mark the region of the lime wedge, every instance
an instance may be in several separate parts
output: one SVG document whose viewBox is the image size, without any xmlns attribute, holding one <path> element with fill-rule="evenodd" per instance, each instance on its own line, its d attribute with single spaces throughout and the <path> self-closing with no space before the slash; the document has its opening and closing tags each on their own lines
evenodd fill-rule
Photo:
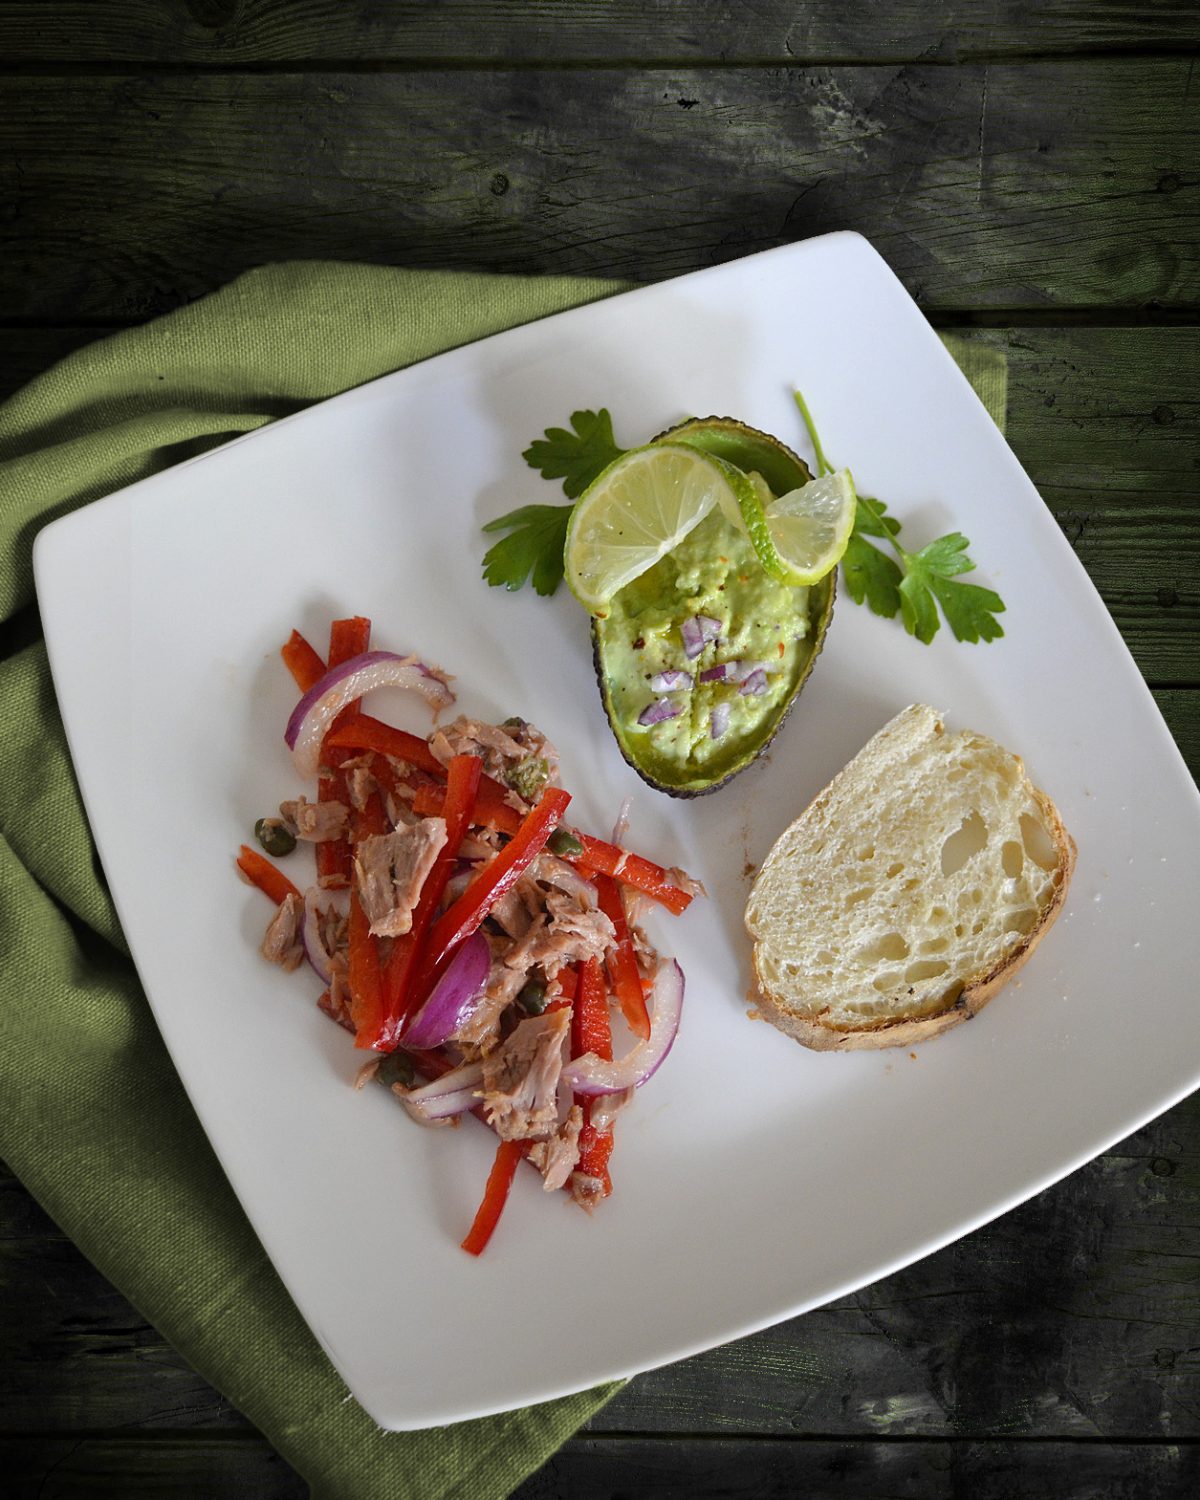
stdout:
<svg viewBox="0 0 1200 1500">
<path fill-rule="evenodd" d="M 778 581 L 794 586 L 814 584 L 834 568 L 845 552 L 854 523 L 856 507 L 855 490 L 848 470 L 843 469 L 790 491 L 776 499 L 763 476 L 754 470 L 745 475 L 750 484 L 736 492 L 737 509 L 732 508 L 733 492 L 723 508 L 728 519 L 751 540 L 762 569 Z"/>
<path fill-rule="evenodd" d="M 683 444 L 659 443 L 625 453 L 604 470 L 581 495 L 571 515 L 564 548 L 565 578 L 575 596 L 592 614 L 603 615 L 610 600 L 620 589 L 655 565 L 718 505 L 726 515 L 757 511 L 758 528 L 765 532 L 761 506 L 745 474 L 724 460 Z"/>
<path fill-rule="evenodd" d="M 764 504 L 765 528 L 769 535 L 771 556 L 764 555 L 752 528 L 750 534 L 765 570 L 784 582 L 794 585 L 813 585 L 834 569 L 847 549 L 855 521 L 856 495 L 850 471 L 840 468 Z"/>
</svg>

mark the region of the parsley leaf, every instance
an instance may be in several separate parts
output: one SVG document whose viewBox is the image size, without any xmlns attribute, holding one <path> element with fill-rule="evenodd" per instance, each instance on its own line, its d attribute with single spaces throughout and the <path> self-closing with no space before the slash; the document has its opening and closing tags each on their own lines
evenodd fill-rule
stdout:
<svg viewBox="0 0 1200 1500">
<path fill-rule="evenodd" d="M 573 505 L 525 505 L 484 525 L 484 532 L 508 531 L 508 535 L 493 545 L 483 556 L 483 577 L 491 585 L 518 591 L 530 577 L 538 595 L 552 596 L 563 578 L 565 537 Z M 602 408 L 597 412 L 581 409 L 570 416 L 571 430 L 551 427 L 523 453 L 526 462 L 548 479 L 562 479 L 564 492 L 573 502 L 601 471 L 624 452 L 615 442 L 609 410 Z"/>
<path fill-rule="evenodd" d="M 583 410 L 572 413 L 570 420 L 573 431 L 562 428 L 547 428 L 543 437 L 533 442 L 523 455 L 527 463 L 548 479 L 562 478 L 564 493 L 571 499 L 577 498 L 599 473 L 624 452 L 614 441 L 610 413 L 602 407 L 599 412 Z"/>
<path fill-rule="evenodd" d="M 859 495 L 857 499 L 854 532 L 860 535 L 883 536 L 897 536 L 901 529 L 901 523 L 893 517 L 887 514 L 887 507 L 882 501 Z"/>
<path fill-rule="evenodd" d="M 493 520 L 482 528 L 486 532 L 506 530 L 510 533 L 492 546 L 483 557 L 483 576 L 491 586 L 505 586 L 510 591 L 519 590 L 530 576 L 536 592 L 544 596 L 553 595 L 563 577 L 565 536 L 573 505 L 526 505 Z"/>
<path fill-rule="evenodd" d="M 901 607 L 900 585 L 903 575 L 896 561 L 865 540 L 856 529 L 852 535 L 842 560 L 843 573 L 848 592 L 855 603 L 867 603 L 871 611 L 886 618 L 893 618 Z"/>
<path fill-rule="evenodd" d="M 888 513 L 885 503 L 859 494 L 857 501 L 854 529 L 842 561 L 844 579 L 851 598 L 881 616 L 893 619 L 899 610 L 906 631 L 928 645 L 941 626 L 939 607 L 957 640 L 974 643 L 994 640 L 1005 634 L 996 617 L 1006 609 L 999 595 L 986 587 L 957 581 L 958 575 L 975 570 L 975 563 L 967 555 L 968 540 L 961 532 L 948 533 L 912 554 L 898 540 L 901 524 Z M 799 390 L 793 394 L 813 448 L 819 475 L 833 471 L 825 454 L 809 410 Z M 868 536 L 886 539 L 897 557 L 893 558 L 867 540 Z"/>
<path fill-rule="evenodd" d="M 898 587 L 905 628 L 925 643 L 931 641 L 939 626 L 938 609 L 939 604 L 956 638 L 966 642 L 990 641 L 1005 634 L 995 616 L 1005 610 L 1004 602 L 991 589 L 956 581 L 958 575 L 974 570 L 975 564 L 966 554 L 968 539 L 957 531 L 937 539 L 915 554 L 903 553 L 907 574 Z"/>
</svg>

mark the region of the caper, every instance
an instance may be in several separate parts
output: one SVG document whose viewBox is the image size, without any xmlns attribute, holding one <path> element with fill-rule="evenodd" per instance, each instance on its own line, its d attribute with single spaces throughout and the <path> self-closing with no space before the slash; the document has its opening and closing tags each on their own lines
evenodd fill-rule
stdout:
<svg viewBox="0 0 1200 1500">
<path fill-rule="evenodd" d="M 584 852 L 584 847 L 580 839 L 572 831 L 559 826 L 551 835 L 547 842 L 547 846 L 552 853 L 559 856 L 581 856 Z"/>
<path fill-rule="evenodd" d="M 502 728 L 522 729 L 526 722 L 519 716 L 511 716 L 502 721 Z"/>
<path fill-rule="evenodd" d="M 413 1087 L 416 1082 L 416 1073 L 412 1059 L 406 1053 L 396 1050 L 384 1056 L 376 1073 L 376 1079 L 389 1088 L 394 1084 L 398 1083 L 407 1088 Z"/>
<path fill-rule="evenodd" d="M 531 804 L 537 801 L 549 780 L 550 768 L 548 761 L 541 757 L 529 756 L 509 768 L 504 775 L 505 782 L 525 801 Z"/>
<path fill-rule="evenodd" d="M 545 1009 L 547 997 L 546 985 L 535 979 L 527 981 L 518 994 L 517 1001 L 521 1008 L 530 1016 L 541 1014 Z"/>
<path fill-rule="evenodd" d="M 276 818 L 260 818 L 254 825 L 255 835 L 266 853 L 277 857 L 284 856 L 292 852 L 296 845 L 296 839 L 283 821 Z"/>
</svg>

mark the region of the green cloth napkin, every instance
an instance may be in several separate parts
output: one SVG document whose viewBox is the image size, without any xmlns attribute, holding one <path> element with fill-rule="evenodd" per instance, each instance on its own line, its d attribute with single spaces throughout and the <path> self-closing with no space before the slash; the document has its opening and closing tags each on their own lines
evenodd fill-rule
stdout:
<svg viewBox="0 0 1200 1500">
<path fill-rule="evenodd" d="M 185 1097 L 142 994 L 91 842 L 51 685 L 43 643 L 38 639 L 0 664 L 0 1018 L 0 1155 L 65 1232 L 181 1354 L 263 1432 L 320 1497 L 380 1500 L 501 1500 L 620 1388 L 620 1382 L 513 1413 L 410 1434 L 382 1433 L 353 1401 L 283 1289 L 239 1207 Z M 72 354 L 0 407 L 0 619 L 7 621 L 32 602 L 31 543 L 41 525 L 113 490 L 353 385 L 494 332 L 621 290 L 616 282 L 411 271 L 348 264 L 292 263 L 250 272 L 210 298 Z M 953 350 L 999 421 L 1003 419 L 1005 360 L 998 352 L 958 339 Z M 33 633 L 28 611 L 17 634 Z"/>
</svg>

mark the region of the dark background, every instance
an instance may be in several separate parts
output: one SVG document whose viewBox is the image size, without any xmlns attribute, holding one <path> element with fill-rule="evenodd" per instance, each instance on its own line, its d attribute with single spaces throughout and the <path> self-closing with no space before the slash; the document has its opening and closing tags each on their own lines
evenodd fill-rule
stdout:
<svg viewBox="0 0 1200 1500">
<path fill-rule="evenodd" d="M 0 0 L 0 395 L 99 335 L 175 307 L 270 259 L 315 257 L 658 280 L 830 229 L 857 228 L 885 255 L 933 322 L 1002 348 L 1010 359 L 1009 439 L 1103 596 L 1193 770 L 1200 768 L 1200 79 L 1200 11 L 1195 4 L 905 0 L 892 4 L 618 0 L 407 3 L 349 0 Z M 1047 1193 L 909 1270 L 774 1330 L 639 1378 L 519 1492 L 522 1499 L 653 1496 L 1178 1497 L 1200 1494 L 1200 1097 L 1196 1095 Z M 79 1255 L 0 1166 L 0 1473 L 16 1495 L 301 1496 L 304 1484 Z"/>
</svg>

